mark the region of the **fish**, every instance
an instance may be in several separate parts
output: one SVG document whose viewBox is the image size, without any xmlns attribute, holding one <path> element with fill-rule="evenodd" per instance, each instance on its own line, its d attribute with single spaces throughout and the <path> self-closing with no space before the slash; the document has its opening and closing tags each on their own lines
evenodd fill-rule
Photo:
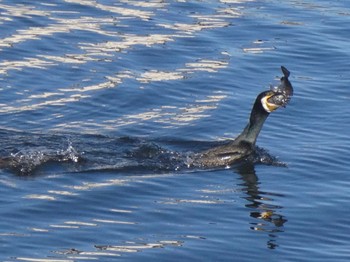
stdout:
<svg viewBox="0 0 350 262">
<path fill-rule="evenodd" d="M 294 93 L 294 90 L 292 85 L 289 80 L 290 72 L 286 67 L 282 66 L 281 67 L 281 68 L 283 75 L 280 79 L 280 84 L 277 86 L 272 86 L 271 85 L 270 90 L 277 94 L 273 96 L 268 100 L 268 101 L 279 105 L 285 107 L 289 102 Z"/>
</svg>

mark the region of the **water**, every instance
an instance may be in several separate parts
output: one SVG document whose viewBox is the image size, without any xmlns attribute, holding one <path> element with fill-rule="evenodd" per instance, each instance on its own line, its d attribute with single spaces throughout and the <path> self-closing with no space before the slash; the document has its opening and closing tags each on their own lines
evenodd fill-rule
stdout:
<svg viewBox="0 0 350 262">
<path fill-rule="evenodd" d="M 348 86 L 350 4 L 346 1 L 168 1 L 36 1 L 30 4 L 14 0 L 0 2 L 0 69 L 1 157 L 12 159 L 11 167 L 3 167 L 0 172 L 1 196 L 0 261 L 215 261 L 346 261 L 350 260 L 349 243 L 349 165 L 350 93 Z M 280 65 L 286 66 L 291 73 L 290 79 L 294 87 L 294 95 L 288 107 L 271 114 L 258 139 L 259 151 L 253 160 L 227 169 L 189 169 L 183 166 L 189 154 L 217 144 L 222 140 L 236 136 L 244 127 L 256 95 L 274 85 L 281 74 Z"/>
</svg>

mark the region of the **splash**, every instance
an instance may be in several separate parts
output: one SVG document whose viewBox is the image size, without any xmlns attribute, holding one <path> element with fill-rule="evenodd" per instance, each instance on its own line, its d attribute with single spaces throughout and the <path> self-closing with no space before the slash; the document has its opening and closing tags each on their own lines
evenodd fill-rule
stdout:
<svg viewBox="0 0 350 262">
<path fill-rule="evenodd" d="M 81 155 L 85 153 L 83 151 L 80 155 L 78 152 L 73 146 L 71 140 L 68 140 L 68 147 L 64 150 L 58 150 L 55 154 L 59 157 L 60 161 L 71 161 L 75 163 L 78 163 L 81 159 Z"/>
<path fill-rule="evenodd" d="M 43 166 L 44 164 L 62 162 L 71 162 L 76 163 L 81 160 L 81 154 L 75 149 L 70 141 L 68 141 L 68 146 L 63 149 L 55 149 L 48 147 L 51 145 L 25 148 L 23 148 L 13 153 L 11 153 L 9 157 L 2 159 L 2 167 L 13 171 L 17 174 L 22 175 L 28 175 L 33 173 L 39 168 Z"/>
</svg>

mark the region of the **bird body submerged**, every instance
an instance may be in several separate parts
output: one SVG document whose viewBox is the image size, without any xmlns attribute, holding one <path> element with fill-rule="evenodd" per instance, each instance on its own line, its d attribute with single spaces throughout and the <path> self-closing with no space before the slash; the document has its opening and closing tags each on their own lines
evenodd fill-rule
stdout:
<svg viewBox="0 0 350 262">
<path fill-rule="evenodd" d="M 208 167 L 229 166 L 247 157 L 253 153 L 255 149 L 255 143 L 265 121 L 271 112 L 282 106 L 285 107 L 293 94 L 293 88 L 288 79 L 290 73 L 283 65 L 281 68 L 284 75 L 281 79 L 281 83 L 277 89 L 265 91 L 259 94 L 256 99 L 251 112 L 248 124 L 247 125 L 239 136 L 234 140 L 220 146 L 195 154 L 192 165 L 203 167 Z"/>
</svg>

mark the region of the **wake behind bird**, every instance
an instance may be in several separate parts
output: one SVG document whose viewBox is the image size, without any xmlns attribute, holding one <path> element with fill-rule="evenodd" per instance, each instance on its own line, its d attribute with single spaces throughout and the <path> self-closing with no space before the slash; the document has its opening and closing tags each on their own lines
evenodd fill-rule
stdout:
<svg viewBox="0 0 350 262">
<path fill-rule="evenodd" d="M 0 136 L 11 136 L 16 138 L 15 142 L 8 141 L 6 145 L 2 145 L 0 166 L 1 164 L 1 168 L 21 176 L 42 175 L 49 174 L 53 172 L 71 172 L 88 173 L 95 172 L 124 173 L 136 174 L 154 172 L 162 172 L 166 173 L 179 171 L 184 172 L 191 171 L 204 168 L 195 164 L 194 159 L 195 154 L 191 149 L 203 150 L 220 144 L 223 142 L 193 141 L 183 141 L 172 139 L 144 139 L 129 137 L 113 137 L 97 135 L 63 134 L 42 134 L 6 132 L 2 131 Z M 270 165 L 283 166 L 284 164 L 275 157 L 271 155 L 264 149 L 257 147 L 253 154 L 241 161 L 257 164 L 265 164 Z"/>
</svg>

